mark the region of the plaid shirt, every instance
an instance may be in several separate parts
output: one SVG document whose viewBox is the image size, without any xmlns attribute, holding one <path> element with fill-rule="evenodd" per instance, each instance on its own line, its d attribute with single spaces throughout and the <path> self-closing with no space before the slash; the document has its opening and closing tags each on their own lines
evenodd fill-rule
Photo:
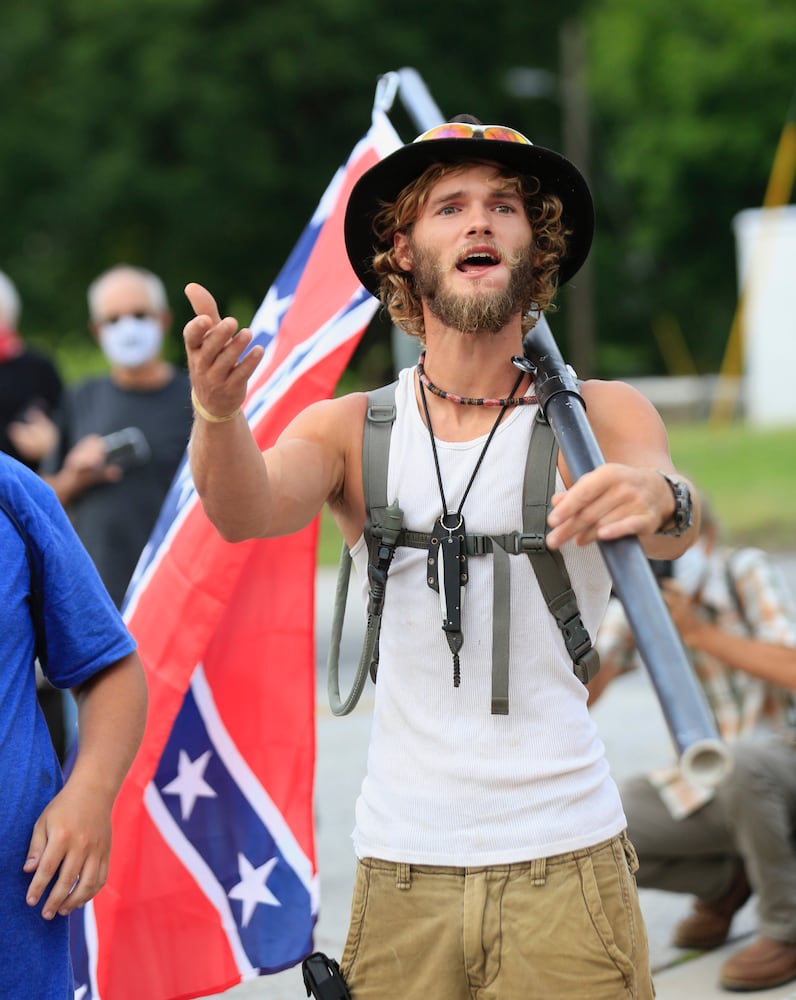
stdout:
<svg viewBox="0 0 796 1000">
<path fill-rule="evenodd" d="M 763 551 L 751 549 L 717 549 L 710 555 L 701 588 L 700 613 L 727 633 L 750 636 L 762 641 L 796 648 L 796 609 L 783 575 Z M 737 670 L 729 669 L 712 655 L 696 650 L 687 650 L 692 667 L 703 688 L 721 736 L 727 743 L 760 729 L 777 730 L 793 728 L 794 693 Z M 596 647 L 605 666 L 625 673 L 639 664 L 632 634 L 619 600 L 612 598 L 596 640 Z M 677 768 L 665 767 L 648 774 L 674 819 L 687 816 L 713 797 L 711 790 L 688 782 Z"/>
</svg>

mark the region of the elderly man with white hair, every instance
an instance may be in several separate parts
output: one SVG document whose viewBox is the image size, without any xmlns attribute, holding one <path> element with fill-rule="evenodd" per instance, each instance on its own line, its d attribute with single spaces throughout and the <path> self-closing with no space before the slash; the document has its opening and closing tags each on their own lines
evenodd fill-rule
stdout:
<svg viewBox="0 0 796 1000">
<path fill-rule="evenodd" d="M 166 359 L 163 353 L 171 317 L 162 279 L 146 269 L 119 263 L 100 274 L 88 288 L 89 328 L 107 361 L 109 371 L 70 387 L 64 398 L 58 453 L 48 458 L 43 471 L 64 506 L 117 606 L 121 607 L 132 574 L 155 523 L 164 499 L 187 446 L 192 420 L 189 376 Z M 121 440 L 127 443 L 117 451 L 111 444 Z"/>
</svg>

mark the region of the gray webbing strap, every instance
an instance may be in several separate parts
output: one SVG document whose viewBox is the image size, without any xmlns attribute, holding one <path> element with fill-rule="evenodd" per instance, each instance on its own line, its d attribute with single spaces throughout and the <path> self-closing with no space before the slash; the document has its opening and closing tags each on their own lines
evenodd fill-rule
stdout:
<svg viewBox="0 0 796 1000">
<path fill-rule="evenodd" d="M 508 715 L 509 708 L 510 605 L 510 565 L 508 553 L 500 544 L 493 544 L 493 598 L 491 715 Z"/>
<path fill-rule="evenodd" d="M 577 677 L 585 684 L 599 671 L 599 656 L 582 621 L 575 594 L 561 553 L 543 545 L 527 551 L 543 596 L 562 634 Z M 526 462 L 523 508 L 523 528 L 525 534 L 541 532 L 543 537 L 547 530 L 547 515 L 552 494 L 555 490 L 558 450 L 552 431 L 540 407 Z M 541 473 L 542 465 L 547 462 L 546 476 Z"/>
<path fill-rule="evenodd" d="M 357 704 L 362 693 L 369 669 L 361 670 L 362 662 L 367 656 L 372 655 L 373 641 L 368 631 L 360 661 L 351 690 L 344 702 L 341 698 L 339 684 L 339 662 L 340 648 L 350 574 L 351 558 L 347 544 L 343 542 L 339 564 L 329 650 L 327 661 L 327 688 L 330 707 L 333 714 L 339 716 L 349 714 Z"/>
<path fill-rule="evenodd" d="M 365 536 L 370 547 L 373 527 L 382 527 L 384 523 L 384 512 L 388 506 L 387 493 L 387 481 L 390 438 L 395 417 L 395 393 L 397 381 L 371 391 L 368 395 L 369 401 L 364 431 L 363 446 L 363 481 L 366 516 Z"/>
<path fill-rule="evenodd" d="M 365 536 L 368 542 L 369 562 L 373 562 L 385 525 L 389 521 L 387 497 L 387 471 L 390 437 L 395 415 L 395 383 L 370 391 L 367 414 L 363 431 L 363 481 L 366 516 Z M 330 708 L 334 715 L 343 716 L 350 713 L 359 701 L 369 673 L 375 675 L 378 659 L 378 640 L 381 622 L 382 606 L 371 601 L 368 613 L 366 632 L 359 662 L 351 690 L 345 701 L 341 700 L 339 685 L 339 654 L 350 576 L 351 556 L 347 544 L 343 542 L 339 564 L 327 667 L 327 685 Z"/>
<path fill-rule="evenodd" d="M 510 616 L 510 554 L 526 554 L 530 560 L 544 598 L 564 638 L 577 677 L 586 684 L 599 669 L 599 659 L 581 619 L 576 599 L 562 555 L 544 547 L 550 498 L 555 489 L 558 451 L 554 436 L 540 408 L 531 438 L 525 467 L 523 505 L 523 531 L 496 536 L 468 533 L 466 541 L 468 555 L 493 554 L 492 714 L 508 714 Z M 391 545 L 427 549 L 431 534 L 402 529 L 387 502 L 387 471 L 391 430 L 395 417 L 395 383 L 370 392 L 363 441 L 363 483 L 366 512 L 365 532 L 371 570 L 382 540 L 389 538 Z M 340 560 L 328 664 L 328 687 L 331 710 L 336 715 L 347 715 L 359 701 L 369 671 L 375 680 L 382 607 L 370 605 L 364 643 L 352 690 L 344 703 L 339 694 L 339 650 L 350 572 L 351 554 L 344 542 Z"/>
<path fill-rule="evenodd" d="M 525 466 L 523 500 L 523 532 L 500 536 L 467 535 L 467 555 L 476 555 L 491 551 L 493 555 L 493 610 L 491 714 L 508 714 L 510 610 L 510 554 L 526 554 L 530 560 L 543 596 L 561 632 L 576 675 L 583 683 L 587 683 L 599 670 L 599 657 L 583 624 L 566 566 L 560 553 L 546 548 L 547 517 L 556 484 L 558 448 L 552 431 L 540 408 L 531 438 Z M 428 547 L 429 534 L 403 531 L 397 543 L 419 548 Z"/>
<path fill-rule="evenodd" d="M 467 534 L 465 539 L 468 555 L 483 555 L 491 552 L 493 556 L 493 609 L 491 714 L 508 714 L 509 639 L 510 635 L 510 566 L 509 555 L 530 554 L 545 542 L 542 530 L 525 533 L 515 532 L 509 534 L 493 536 Z M 401 530 L 397 544 L 414 548 L 427 549 L 431 537 L 429 533 Z"/>
</svg>

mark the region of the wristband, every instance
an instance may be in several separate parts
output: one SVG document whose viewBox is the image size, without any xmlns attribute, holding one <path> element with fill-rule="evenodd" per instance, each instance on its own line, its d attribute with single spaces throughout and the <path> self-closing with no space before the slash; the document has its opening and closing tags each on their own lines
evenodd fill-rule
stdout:
<svg viewBox="0 0 796 1000">
<path fill-rule="evenodd" d="M 657 530 L 656 534 L 675 537 L 679 537 L 692 527 L 693 520 L 693 511 L 691 495 L 688 486 L 683 482 L 660 470 L 656 470 L 666 481 L 672 492 L 675 504 L 675 508 L 672 517 Z"/>
<path fill-rule="evenodd" d="M 217 416 L 208 411 L 199 401 L 193 388 L 191 390 L 191 399 L 194 410 L 199 417 L 208 422 L 217 424 L 229 422 L 235 418 L 241 411 L 240 407 L 236 408 L 233 412 L 223 416 Z"/>
</svg>

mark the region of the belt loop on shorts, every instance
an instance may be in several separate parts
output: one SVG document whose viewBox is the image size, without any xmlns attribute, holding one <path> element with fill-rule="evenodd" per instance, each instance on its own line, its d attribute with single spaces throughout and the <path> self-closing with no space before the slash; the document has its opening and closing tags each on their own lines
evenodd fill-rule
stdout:
<svg viewBox="0 0 796 1000">
<path fill-rule="evenodd" d="M 411 871 L 409 863 L 396 863 L 396 888 L 400 890 L 409 890 L 411 887 Z"/>
<path fill-rule="evenodd" d="M 546 858 L 540 858 L 530 861 L 529 874 L 531 884 L 535 886 L 541 886 L 545 885 L 546 879 Z"/>
<path fill-rule="evenodd" d="M 625 830 L 620 835 L 620 842 L 631 874 L 634 875 L 638 872 L 640 866 L 638 856 L 634 846 L 630 840 Z"/>
</svg>

